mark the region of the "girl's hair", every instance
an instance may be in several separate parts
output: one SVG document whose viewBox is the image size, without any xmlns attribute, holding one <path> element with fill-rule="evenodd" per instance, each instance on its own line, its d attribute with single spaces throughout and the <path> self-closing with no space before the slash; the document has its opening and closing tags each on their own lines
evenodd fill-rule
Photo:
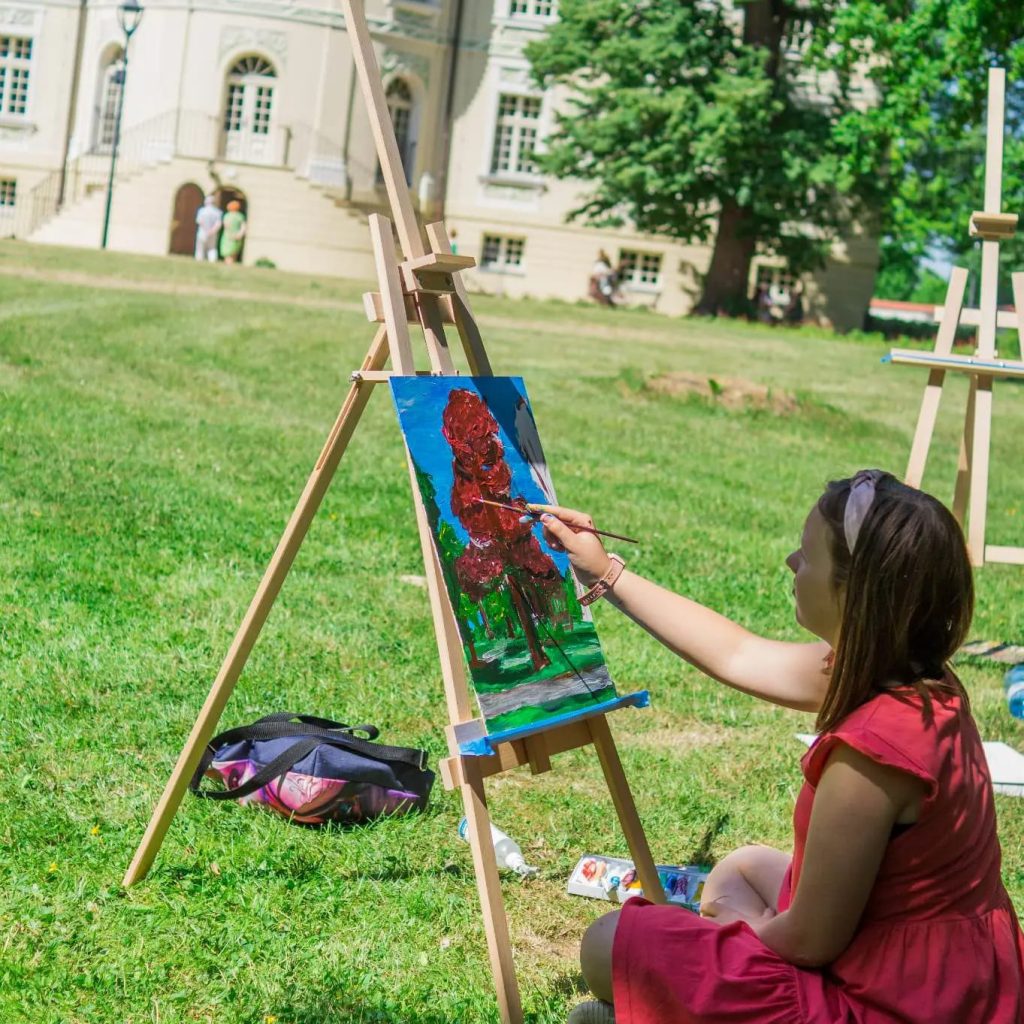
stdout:
<svg viewBox="0 0 1024 1024">
<path fill-rule="evenodd" d="M 830 482 L 817 506 L 829 528 L 834 588 L 845 591 L 830 684 L 816 721 L 818 732 L 826 731 L 877 693 L 910 685 L 923 697 L 927 713 L 931 713 L 930 690 L 958 695 L 967 704 L 966 691 L 947 663 L 966 638 L 972 616 L 974 599 L 973 578 L 962 530 L 950 512 L 932 496 L 903 484 L 889 473 L 871 471 L 876 491 L 856 537 L 852 557 L 845 537 L 844 516 L 854 478 Z"/>
</svg>

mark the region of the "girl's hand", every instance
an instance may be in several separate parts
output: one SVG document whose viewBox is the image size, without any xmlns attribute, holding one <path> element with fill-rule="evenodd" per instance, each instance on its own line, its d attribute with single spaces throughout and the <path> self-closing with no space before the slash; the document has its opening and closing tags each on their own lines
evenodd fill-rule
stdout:
<svg viewBox="0 0 1024 1024">
<path fill-rule="evenodd" d="M 611 562 L 599 538 L 589 533 L 574 531 L 573 526 L 593 528 L 593 519 L 585 513 L 559 506 L 536 506 L 544 512 L 541 518 L 545 542 L 554 549 L 565 551 L 582 584 L 588 587 L 600 580 L 610 567 Z"/>
</svg>

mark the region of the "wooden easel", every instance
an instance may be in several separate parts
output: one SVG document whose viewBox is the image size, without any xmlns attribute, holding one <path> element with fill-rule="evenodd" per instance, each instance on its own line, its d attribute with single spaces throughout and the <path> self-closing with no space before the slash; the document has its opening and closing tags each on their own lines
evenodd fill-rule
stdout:
<svg viewBox="0 0 1024 1024">
<path fill-rule="evenodd" d="M 375 385 L 394 375 L 457 375 L 443 329 L 450 324 L 457 329 L 472 375 L 491 376 L 491 369 L 459 273 L 475 264 L 473 259 L 452 254 L 443 223 L 426 227 L 430 248 L 425 245 L 413 209 L 364 12 L 363 0 L 343 0 L 349 35 L 404 259 L 398 260 L 389 219 L 371 215 L 370 226 L 380 291 L 363 296 L 369 321 L 380 324 L 360 369 L 352 374 L 349 392 L 302 494 L 176 764 L 123 881 L 125 888 L 146 877 L 194 772 L 327 489 Z M 468 690 L 462 644 L 409 458 L 410 477 L 449 718 L 447 733 L 449 757 L 440 763 L 443 785 L 461 791 L 501 1017 L 504 1024 L 519 1024 L 523 1018 L 493 845 L 483 779 L 527 764 L 535 775 L 550 770 L 553 755 L 593 744 L 646 896 L 661 903 L 665 896 L 604 713 L 556 725 L 523 738 L 495 743 L 493 754 L 469 757 L 460 751 L 459 732 L 473 731 L 476 723 Z M 415 369 L 409 322 L 422 328 L 430 371 Z M 393 370 L 384 370 L 390 355 Z"/>
<path fill-rule="evenodd" d="M 968 547 L 972 564 L 979 567 L 987 561 L 1024 564 L 1024 548 L 985 545 L 992 414 L 992 383 L 995 378 L 1024 378 L 1024 361 L 997 359 L 996 328 L 1017 328 L 1019 338 L 1024 339 L 1024 273 L 1012 274 L 1015 313 L 998 310 L 997 296 L 1000 242 L 1015 235 L 1018 215 L 1001 212 L 1005 79 L 1004 69 L 989 68 L 984 212 L 972 212 L 969 225 L 970 236 L 983 240 L 979 308 L 963 308 L 968 273 L 965 268 L 953 267 L 943 307 L 935 311 L 939 326 L 933 353 L 894 349 L 889 357 L 893 363 L 929 367 L 929 376 L 922 402 L 904 482 L 920 488 L 947 370 L 969 374 L 969 391 L 952 509 L 960 525 L 967 524 Z M 972 356 L 953 355 L 952 350 L 958 324 L 977 326 L 976 347 Z"/>
</svg>

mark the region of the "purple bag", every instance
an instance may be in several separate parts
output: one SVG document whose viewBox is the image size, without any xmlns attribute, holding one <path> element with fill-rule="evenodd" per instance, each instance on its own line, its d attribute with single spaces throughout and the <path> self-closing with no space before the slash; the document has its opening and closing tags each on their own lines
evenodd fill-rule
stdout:
<svg viewBox="0 0 1024 1024">
<path fill-rule="evenodd" d="M 317 825 L 330 822 L 360 823 L 384 814 L 399 814 L 425 808 L 435 776 L 427 767 L 427 751 L 373 743 L 379 732 L 373 725 L 351 726 L 325 719 L 286 712 L 266 716 L 253 724 L 228 730 L 210 740 L 189 788 L 199 797 L 261 804 L 297 823 Z M 224 781 L 225 790 L 200 789 L 203 776 Z M 358 738 L 354 733 L 363 733 L 367 739 Z"/>
</svg>

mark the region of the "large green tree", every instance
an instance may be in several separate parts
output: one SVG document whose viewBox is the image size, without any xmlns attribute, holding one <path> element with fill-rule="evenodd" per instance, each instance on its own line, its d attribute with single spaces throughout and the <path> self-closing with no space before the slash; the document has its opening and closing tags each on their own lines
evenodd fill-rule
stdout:
<svg viewBox="0 0 1024 1024">
<path fill-rule="evenodd" d="M 865 109 L 847 111 L 838 121 L 834 132 L 843 145 L 843 158 L 861 175 L 876 172 L 882 188 L 876 221 L 881 238 L 881 280 L 888 298 L 908 298 L 934 294 L 920 258 L 927 253 L 944 254 L 975 271 L 980 267 L 979 244 L 967 234 L 970 212 L 984 208 L 987 79 L 990 66 L 1004 67 L 1007 73 L 1003 173 L 1003 210 L 1017 212 L 1024 203 L 1024 14 L 1020 3 L 997 0 L 847 0 L 843 5 L 819 3 L 813 48 L 807 56 L 816 66 L 834 69 L 844 82 L 857 81 L 857 61 L 869 60 L 867 75 L 876 100 Z M 999 298 L 1010 299 L 1009 269 L 1022 265 L 1024 246 L 1019 237 L 1004 246 Z"/>
<path fill-rule="evenodd" d="M 979 158 L 987 65 L 997 56 L 1013 71 L 1023 63 L 1018 5 L 989 0 L 758 0 L 730 3 L 698 0 L 561 0 L 559 21 L 526 51 L 539 83 L 563 86 L 568 97 L 540 162 L 558 177 L 583 179 L 589 186 L 572 216 L 603 225 L 631 223 L 639 229 L 714 246 L 697 307 L 706 313 L 743 308 L 752 256 L 759 253 L 781 256 L 795 273 L 821 265 L 833 241 L 856 222 L 887 240 L 884 254 L 912 259 L 929 245 L 966 246 L 966 215 L 981 204 Z M 1010 171 L 1005 189 L 1010 204 L 1022 195 L 1020 178 Z M 1011 127 L 1019 108 L 1011 91 Z"/>
</svg>

